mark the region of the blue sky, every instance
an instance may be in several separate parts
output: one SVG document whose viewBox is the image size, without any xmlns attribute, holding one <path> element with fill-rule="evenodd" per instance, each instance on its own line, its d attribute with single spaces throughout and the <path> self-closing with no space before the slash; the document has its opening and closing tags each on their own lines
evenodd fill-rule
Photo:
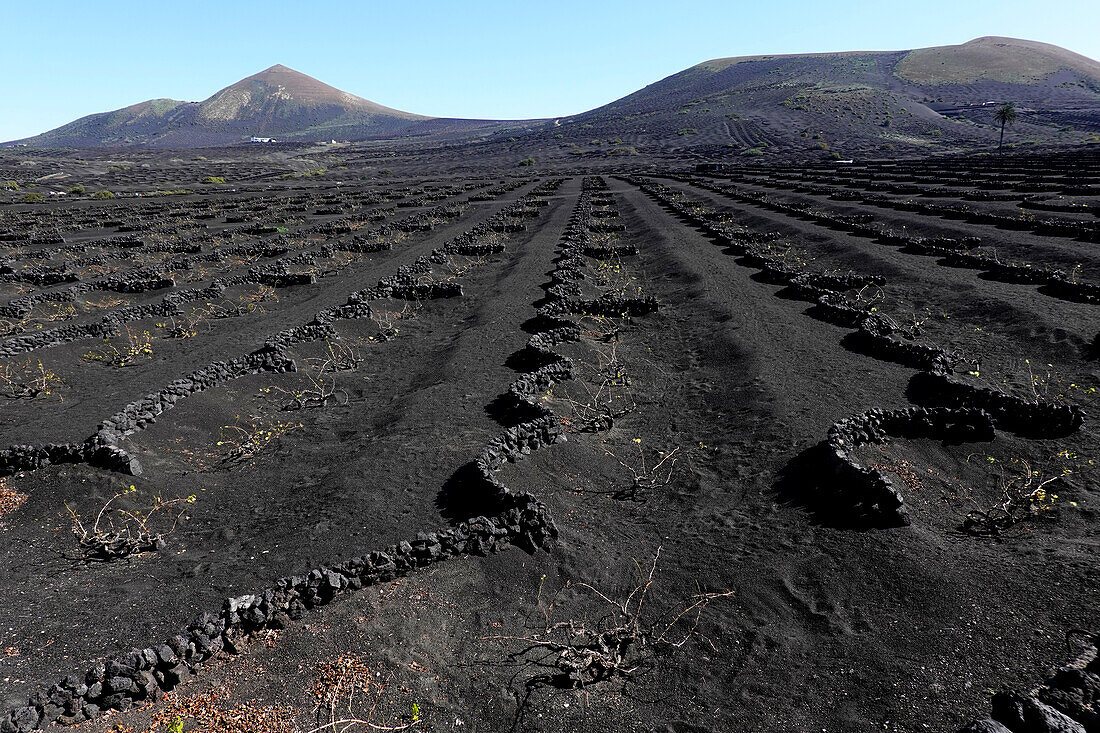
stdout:
<svg viewBox="0 0 1100 733">
<path fill-rule="evenodd" d="M 959 43 L 981 35 L 1006 35 L 1052 43 L 1100 60 L 1100 1 L 1070 0 L 1059 2 L 960 0 L 881 1 L 775 0 L 682 0 L 678 2 L 573 0 L 510 2 L 489 1 L 283 2 L 277 0 L 168 2 L 161 0 L 95 2 L 0 0 L 4 67 L 0 72 L 0 141 L 36 134 L 81 116 L 163 96 L 195 102 L 240 79 L 278 62 L 384 105 L 428 115 L 500 118 L 565 116 L 601 105 L 708 58 L 746 54 L 899 49 Z"/>
</svg>

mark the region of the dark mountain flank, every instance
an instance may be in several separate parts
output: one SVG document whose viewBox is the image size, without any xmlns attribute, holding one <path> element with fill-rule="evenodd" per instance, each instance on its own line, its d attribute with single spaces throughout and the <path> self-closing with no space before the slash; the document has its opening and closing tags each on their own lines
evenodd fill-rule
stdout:
<svg viewBox="0 0 1100 733">
<path fill-rule="evenodd" d="M 209 124 L 245 124 L 260 134 L 268 135 L 294 133 L 318 127 L 338 128 L 342 127 L 373 126 L 389 130 L 396 130 L 407 126 L 409 122 L 429 118 L 386 107 L 342 91 L 284 66 L 277 65 L 242 80 L 220 91 L 198 105 L 197 118 Z"/>
<path fill-rule="evenodd" d="M 1100 132 L 1100 63 L 1053 45 L 1001 37 L 982 37 L 960 45 L 898 51 L 749 56 L 716 59 L 700 63 L 595 110 L 562 120 L 552 134 L 577 139 L 600 137 L 622 140 L 625 145 L 657 144 L 714 153 L 761 155 L 843 156 L 870 151 L 938 149 L 987 145 L 996 138 L 992 103 L 1014 102 L 1020 115 L 1006 140 L 1039 143 L 1078 143 Z"/>
<path fill-rule="evenodd" d="M 80 147 L 141 145 L 163 147 L 189 147 L 230 144 L 246 141 L 252 136 L 271 137 L 286 141 L 361 140 L 469 130 L 496 123 L 473 120 L 441 120 L 393 109 L 337 89 L 285 66 L 276 65 L 226 87 L 204 101 L 191 103 L 168 99 L 152 100 L 111 112 L 90 115 L 22 142 L 35 146 Z"/>
<path fill-rule="evenodd" d="M 393 109 L 342 91 L 279 64 L 240 81 L 195 104 L 162 98 L 87 117 L 24 141 L 31 146 L 125 146 L 188 147 L 241 143 L 253 136 L 274 137 L 281 141 L 360 141 L 432 136 L 458 143 L 476 140 L 516 142 L 517 153 L 554 156 L 656 153 L 711 159 L 744 155 L 763 158 L 845 158 L 858 155 L 950 151 L 988 147 L 998 139 L 992 111 L 1001 102 L 1015 102 L 1019 117 L 1006 139 L 1012 146 L 1100 141 L 1100 63 L 1050 44 L 1000 37 L 982 37 L 960 45 L 909 50 L 730 57 L 703 62 L 602 107 L 581 114 L 549 121 L 504 121 L 431 118 Z"/>
</svg>

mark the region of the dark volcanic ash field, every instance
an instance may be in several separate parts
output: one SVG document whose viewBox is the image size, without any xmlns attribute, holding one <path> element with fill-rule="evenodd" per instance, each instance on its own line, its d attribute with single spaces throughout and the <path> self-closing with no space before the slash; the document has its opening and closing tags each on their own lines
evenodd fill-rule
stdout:
<svg viewBox="0 0 1100 733">
<path fill-rule="evenodd" d="M 707 173 L 650 159 L 591 175 L 513 167 L 444 175 L 398 153 L 391 174 L 378 147 L 289 148 L 271 154 L 229 150 L 93 155 L 5 152 L 2 180 L 28 167 L 86 191 L 23 204 L 21 192 L 0 192 L 0 365 L 6 399 L 0 403 L 0 535 L 5 561 L 0 569 L 0 732 L 66 724 L 92 731 L 280 731 L 401 729 L 428 731 L 953 731 L 978 718 L 973 731 L 1099 731 L 1096 415 L 1100 383 L 1100 161 L 1095 152 L 727 169 Z M 73 535 L 74 513 L 94 541 L 128 530 L 158 502 L 169 502 L 146 523 L 161 542 L 89 550 Z"/>
</svg>

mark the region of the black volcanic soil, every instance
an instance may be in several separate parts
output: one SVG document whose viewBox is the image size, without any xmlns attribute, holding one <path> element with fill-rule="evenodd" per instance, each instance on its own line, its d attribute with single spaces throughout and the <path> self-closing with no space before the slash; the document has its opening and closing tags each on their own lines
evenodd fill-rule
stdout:
<svg viewBox="0 0 1100 733">
<path fill-rule="evenodd" d="M 600 294 L 600 276 L 659 300 L 658 313 L 617 320 L 617 342 L 590 338 L 608 322 L 577 316 L 588 337 L 555 348 L 585 370 L 615 349 L 634 409 L 601 432 L 568 431 L 568 442 L 538 450 L 501 472 L 504 483 L 544 501 L 561 534 L 550 550 L 460 557 L 339 598 L 280 629 L 263 632 L 236 655 L 221 654 L 166 700 L 82 723 L 83 730 L 213 730 L 309 731 L 330 721 L 314 694 L 321 667 L 354 656 L 371 674 L 368 689 L 334 709 L 335 716 L 424 731 L 950 731 L 990 712 L 990 697 L 1001 688 L 1028 690 L 1070 659 L 1067 632 L 1100 629 L 1097 511 L 1098 304 L 1055 298 L 1034 285 L 1007 283 L 737 198 L 743 192 L 871 219 L 915 236 L 978 236 L 1007 260 L 1078 269 L 1080 282 L 1098 282 L 1096 241 L 1047 236 L 829 198 L 842 187 L 830 169 L 812 166 L 727 176 L 630 179 L 606 176 L 609 219 L 626 227 L 610 239 L 638 247 L 613 275 L 589 257 L 584 297 Z M 379 341 L 374 320 L 339 320 L 335 330 L 363 361 L 335 378 L 343 396 L 322 408 L 282 411 L 272 390 L 301 388 L 321 343 L 291 346 L 299 372 L 244 376 L 188 398 L 121 442 L 145 468 L 136 478 L 85 465 L 52 466 L 6 477 L 5 490 L 28 499 L 1 517 L 0 695 L 6 705 L 116 652 L 162 643 L 203 611 L 219 612 L 225 597 L 260 591 L 276 579 L 369 552 L 456 521 L 448 502 L 480 447 L 515 421 L 500 397 L 528 366 L 523 357 L 584 182 L 568 173 L 521 231 L 500 236 L 505 252 L 433 269 L 433 276 L 462 283 L 462 297 L 378 305 L 395 314 L 396 337 Z M 443 174 L 447 161 L 396 149 L 396 165 L 371 148 L 289 148 L 239 151 L 134 154 L 127 169 L 73 154 L 4 159 L 1 180 L 22 168 L 122 194 L 189 188 L 189 194 L 21 204 L 13 192 L 0 207 L 0 247 L 13 273 L 97 254 L 124 271 L 143 264 L 121 256 L 119 222 L 136 224 L 154 269 L 171 259 L 148 245 L 201 241 L 204 253 L 261 241 L 285 246 L 288 257 L 341 239 L 321 226 L 354 219 L 360 232 L 441 206 L 461 204 L 456 215 L 394 238 L 392 250 L 321 260 L 316 284 L 280 287 L 254 312 L 207 321 L 188 339 L 170 339 L 160 317 L 127 324 L 152 336 L 153 357 L 120 369 L 84 358 L 103 341 L 88 338 L 2 358 L 4 366 L 40 360 L 66 382 L 54 395 L 2 402 L 3 444 L 81 441 L 125 404 L 213 361 L 244 354 L 442 245 L 528 195 L 546 177 L 515 178 L 510 149 L 498 147 L 481 164 L 495 173 L 482 177 Z M 921 342 L 956 349 L 981 362 L 971 383 L 1085 408 L 1085 424 L 1065 437 L 1030 437 L 999 429 L 991 443 L 899 438 L 859 449 L 858 459 L 891 475 L 913 515 L 910 527 L 874 528 L 847 521 L 814 457 L 831 424 L 870 408 L 911 408 L 914 369 L 855 349 L 849 328 L 835 325 L 635 185 L 653 181 L 755 233 L 776 232 L 787 262 L 816 271 L 884 275 L 875 306 L 898 321 L 924 318 Z M 544 683 L 553 656 L 524 653 L 525 642 L 560 620 L 599 625 L 609 609 L 584 583 L 612 599 L 625 599 L 659 553 L 643 619 L 674 618 L 697 594 L 733 592 L 681 620 L 639 660 L 636 672 L 572 690 Z M 156 495 L 198 497 L 162 550 L 111 563 L 81 561 L 65 505 L 86 517 L 133 483 L 122 505 L 139 507 Z M 1016 459 L 1048 476 L 1072 470 L 1052 485 L 1053 508 L 990 539 L 960 531 L 967 512 L 999 500 L 999 470 Z M 295 426 L 250 460 L 225 462 L 227 427 L 253 416 Z M 176 291 L 244 273 L 279 258 L 232 256 L 179 272 Z M 1072 190 L 1043 194 L 1093 211 L 1100 196 L 1097 160 L 1081 156 Z M 632 496 L 630 473 L 662 452 L 678 451 L 669 482 Z M 1013 180 L 1013 157 L 973 163 L 970 182 Z M 23 323 L 28 334 L 97 320 L 114 307 L 78 309 L 64 320 Z M 544 403 L 568 421 L 581 385 L 566 383 L 546 393 Z M 0 302 L 71 286 L 13 282 L 0 282 Z M 53 232 L 89 250 L 36 258 Z M 818 176 L 825 192 L 792 191 L 794 174 Z M 871 164 L 865 170 L 880 182 L 906 178 L 905 170 Z M 128 295 L 125 305 L 160 303 L 164 290 Z M 1016 199 L 973 205 L 979 210 L 1021 212 Z M 1044 180 L 1063 180 L 1065 158 L 1051 157 L 1048 171 Z M 285 171 L 326 167 L 325 175 L 281 179 Z M 637 169 L 684 173 L 643 158 Z M 225 185 L 199 185 L 200 175 L 225 175 Z M 217 726 L 203 716 L 213 708 L 226 714 Z M 287 231 L 245 232 L 257 223 Z M 102 276 L 80 269 L 82 283 Z"/>
</svg>

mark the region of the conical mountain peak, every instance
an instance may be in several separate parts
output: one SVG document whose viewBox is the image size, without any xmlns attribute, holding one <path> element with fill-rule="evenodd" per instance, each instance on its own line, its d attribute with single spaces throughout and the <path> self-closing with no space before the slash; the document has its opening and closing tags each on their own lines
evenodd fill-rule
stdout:
<svg viewBox="0 0 1100 733">
<path fill-rule="evenodd" d="M 204 119 L 214 121 L 252 121 L 264 123 L 263 128 L 270 133 L 283 126 L 276 123 L 272 128 L 271 123 L 304 115 L 312 119 L 320 110 L 329 115 L 355 114 L 384 115 L 405 119 L 424 119 L 419 116 L 386 107 L 328 85 L 312 77 L 280 64 L 243 79 L 217 92 L 200 105 L 199 115 Z"/>
</svg>

